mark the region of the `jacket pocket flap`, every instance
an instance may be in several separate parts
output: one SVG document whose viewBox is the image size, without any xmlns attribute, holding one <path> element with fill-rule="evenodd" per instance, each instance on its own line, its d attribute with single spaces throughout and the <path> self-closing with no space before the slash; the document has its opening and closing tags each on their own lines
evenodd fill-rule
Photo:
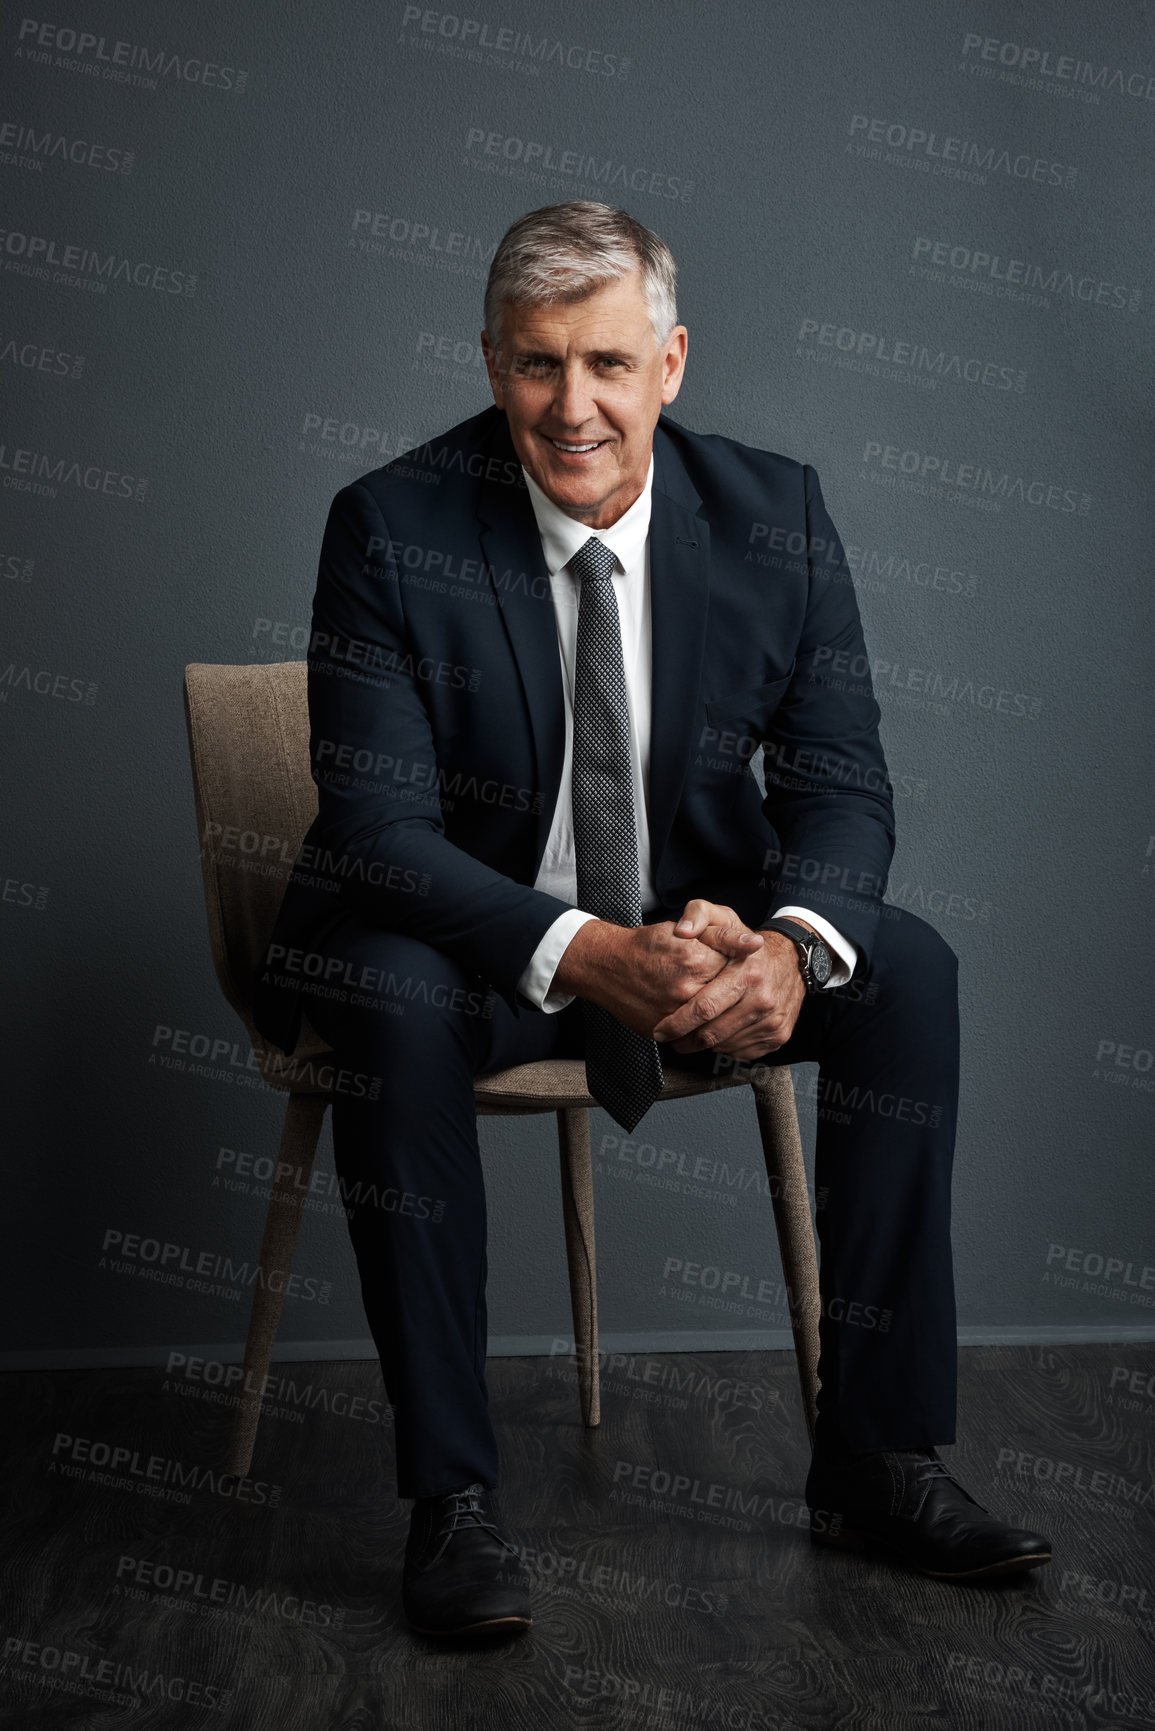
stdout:
<svg viewBox="0 0 1155 1731">
<path fill-rule="evenodd" d="M 741 686 L 706 700 L 707 714 L 711 724 L 729 716 L 745 714 L 756 715 L 772 705 L 776 706 L 789 684 L 794 672 L 794 663 L 786 675 L 771 681 L 753 686 Z"/>
</svg>

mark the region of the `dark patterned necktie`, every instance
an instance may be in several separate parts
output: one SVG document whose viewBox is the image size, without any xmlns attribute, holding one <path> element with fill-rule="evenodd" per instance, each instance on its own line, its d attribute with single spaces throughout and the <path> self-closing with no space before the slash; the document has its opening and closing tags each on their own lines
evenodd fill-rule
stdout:
<svg viewBox="0 0 1155 1731">
<path fill-rule="evenodd" d="M 629 747 L 629 719 L 618 608 L 613 582 L 616 556 L 593 535 L 567 564 L 581 584 L 575 663 L 572 792 L 578 906 L 600 918 L 627 927 L 641 926 L 638 854 Z M 657 1042 L 628 1028 L 604 1008 L 583 999 L 587 1082 L 591 1095 L 630 1133 L 662 1090 L 663 1076 Z"/>
</svg>

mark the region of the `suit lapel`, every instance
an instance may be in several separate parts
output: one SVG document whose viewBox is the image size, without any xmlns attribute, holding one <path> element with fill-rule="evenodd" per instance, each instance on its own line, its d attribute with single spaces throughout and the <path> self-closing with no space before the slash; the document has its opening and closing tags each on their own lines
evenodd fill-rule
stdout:
<svg viewBox="0 0 1155 1731">
<path fill-rule="evenodd" d="M 565 715 L 556 623 L 549 576 L 528 491 L 521 479 L 516 485 L 506 481 L 483 481 L 478 511 L 480 522 L 479 538 L 489 583 L 499 607 L 526 701 L 532 734 L 535 778 L 531 794 L 538 795 L 534 864 L 535 873 L 544 853 L 560 785 L 565 739 Z M 490 448 L 502 461 L 501 475 L 514 473 L 507 465 L 517 460 L 503 415 Z"/>
<path fill-rule="evenodd" d="M 652 872 L 656 883 L 660 861 L 696 742 L 692 736 L 699 713 L 699 694 L 709 605 L 709 530 L 707 522 L 695 513 L 701 501 L 684 470 L 672 442 L 659 421 L 654 437 L 655 466 L 650 533 L 650 568 L 652 660 L 652 695 L 649 785 L 649 823 Z"/>
</svg>

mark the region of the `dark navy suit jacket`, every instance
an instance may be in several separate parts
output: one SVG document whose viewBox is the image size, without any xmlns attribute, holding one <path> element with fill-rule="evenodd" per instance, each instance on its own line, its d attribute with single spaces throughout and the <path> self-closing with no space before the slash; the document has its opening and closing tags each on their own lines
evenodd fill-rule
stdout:
<svg viewBox="0 0 1155 1731">
<path fill-rule="evenodd" d="M 432 442 L 342 488 L 333 499 L 323 539 L 307 661 L 312 767 L 320 804 L 287 887 L 257 992 L 256 1025 L 286 1052 L 298 1039 L 300 981 L 317 971 L 327 925 L 349 908 L 381 929 L 406 933 L 444 951 L 521 1013 L 531 1013 L 515 985 L 545 931 L 568 904 L 532 888 L 551 825 L 563 762 L 565 720 L 554 606 L 535 517 L 503 412 L 491 407 Z M 652 712 L 648 818 L 655 889 L 673 918 L 694 895 L 729 904 L 753 927 L 791 901 L 825 916 L 870 956 L 894 842 L 893 807 L 854 588 L 813 468 L 723 437 L 694 434 L 663 415 L 655 430 L 651 528 Z M 761 744 L 765 795 L 749 763 Z"/>
</svg>

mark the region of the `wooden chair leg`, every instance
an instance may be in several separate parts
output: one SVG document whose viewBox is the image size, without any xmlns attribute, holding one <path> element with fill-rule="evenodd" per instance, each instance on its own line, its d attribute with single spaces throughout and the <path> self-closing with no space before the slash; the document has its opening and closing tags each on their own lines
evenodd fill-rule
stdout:
<svg viewBox="0 0 1155 1731">
<path fill-rule="evenodd" d="M 244 1374 L 230 1442 L 228 1471 L 240 1477 L 249 1474 L 257 1432 L 261 1405 L 260 1397 L 270 1363 L 308 1191 L 308 1184 L 329 1098 L 316 1094 L 292 1094 L 288 1099 L 278 1155 L 277 1171 L 271 1190 L 260 1254 L 260 1276 L 255 1284 L 244 1358 Z"/>
<path fill-rule="evenodd" d="M 589 1108 L 574 1107 L 557 1110 L 564 1222 L 582 1417 L 586 1427 L 596 1427 L 600 1422 L 600 1394 L 594 1214 Z"/>
<path fill-rule="evenodd" d="M 817 1258 L 791 1074 L 787 1066 L 758 1065 L 751 1078 L 788 1297 L 803 1410 L 812 1449 L 815 1435 L 820 1303 Z"/>
</svg>

